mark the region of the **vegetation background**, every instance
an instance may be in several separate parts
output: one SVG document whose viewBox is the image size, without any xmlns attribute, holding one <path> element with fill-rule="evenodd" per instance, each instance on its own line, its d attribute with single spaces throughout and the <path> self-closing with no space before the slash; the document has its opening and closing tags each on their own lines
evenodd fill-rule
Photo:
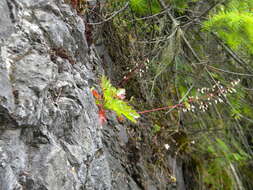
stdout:
<svg viewBox="0 0 253 190">
<path fill-rule="evenodd" d="M 253 189 L 253 164 L 252 160 L 253 140 L 252 136 L 253 110 L 253 67 L 252 63 L 253 45 L 253 0 L 247 0 L 129 0 L 105 0 L 97 23 L 91 23 L 95 27 L 101 27 L 104 41 L 115 64 L 112 69 L 117 72 L 109 73 L 109 68 L 105 68 L 114 86 L 126 89 L 128 100 L 141 116 L 137 124 L 129 124 L 129 131 L 134 139 L 144 150 L 148 148 L 153 153 L 147 163 L 149 167 L 159 168 L 162 172 L 167 173 L 171 183 L 176 181 L 174 173 L 166 168 L 166 161 L 168 153 L 183 161 L 185 178 L 187 189 Z M 95 10 L 89 9 L 90 14 Z"/>
</svg>

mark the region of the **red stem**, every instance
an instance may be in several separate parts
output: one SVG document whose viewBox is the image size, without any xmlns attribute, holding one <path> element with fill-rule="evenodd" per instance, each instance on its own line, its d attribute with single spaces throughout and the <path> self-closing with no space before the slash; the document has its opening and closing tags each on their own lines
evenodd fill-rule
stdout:
<svg viewBox="0 0 253 190">
<path fill-rule="evenodd" d="M 162 107 L 149 110 L 144 110 L 146 111 L 137 112 L 140 114 L 148 113 L 158 111 L 169 109 L 173 109 L 181 106 L 183 106 L 185 105 L 181 103 L 179 104 L 178 104 L 171 106 Z M 204 98 L 212 97 L 211 94 L 214 94 L 218 92 L 212 92 L 214 93 L 210 93 L 205 96 L 202 96 L 201 99 L 206 99 Z M 188 101 L 188 103 L 190 103 L 198 101 L 198 99 L 194 98 L 190 98 Z"/>
<path fill-rule="evenodd" d="M 146 111 L 137 112 L 140 114 L 148 113 L 158 111 L 169 109 L 173 109 L 184 105 L 182 104 L 177 104 L 177 105 L 162 107 L 149 110 L 144 110 Z"/>
</svg>

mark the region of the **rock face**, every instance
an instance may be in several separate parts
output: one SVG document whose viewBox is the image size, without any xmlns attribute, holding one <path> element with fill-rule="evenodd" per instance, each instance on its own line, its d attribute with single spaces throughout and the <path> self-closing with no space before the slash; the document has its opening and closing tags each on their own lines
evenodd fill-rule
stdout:
<svg viewBox="0 0 253 190">
<path fill-rule="evenodd" d="M 0 7 L 0 120 L 0 190 L 95 190 L 118 189 L 124 190 L 153 189 L 166 189 L 160 188 L 147 178 L 147 188 L 140 185 L 128 168 L 127 156 L 123 148 L 129 141 L 123 126 L 117 123 L 113 117 L 109 122 L 114 128 L 102 129 L 98 121 L 97 107 L 89 88 L 95 84 L 97 79 L 96 73 L 102 71 L 100 60 L 93 45 L 88 47 L 85 30 L 85 19 L 78 16 L 75 10 L 67 3 L 62 0 L 0 0 Z M 146 172 L 143 166 L 138 166 L 142 176 Z M 129 165 L 135 165 L 134 161 Z"/>
<path fill-rule="evenodd" d="M 8 1 L 2 0 L 0 4 L 0 33 L 1 43 L 0 78 L 0 190 L 37 189 L 60 190 L 69 189 L 111 189 L 111 175 L 102 144 L 100 126 L 98 122 L 97 109 L 90 91 L 89 83 L 95 79 L 91 68 L 97 58 L 91 53 L 87 54 L 88 48 L 85 36 L 85 29 L 84 22 L 69 5 L 61 1 L 39 0 L 30 0 Z"/>
</svg>

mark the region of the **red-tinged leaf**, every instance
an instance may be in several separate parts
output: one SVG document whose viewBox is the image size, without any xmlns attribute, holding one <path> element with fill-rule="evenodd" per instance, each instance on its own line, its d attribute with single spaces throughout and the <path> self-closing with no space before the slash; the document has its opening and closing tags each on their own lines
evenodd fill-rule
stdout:
<svg viewBox="0 0 253 190">
<path fill-rule="evenodd" d="M 99 121 L 102 126 L 107 120 L 105 113 L 105 110 L 102 108 L 100 108 L 99 111 Z"/>
<path fill-rule="evenodd" d="M 92 93 L 96 100 L 101 100 L 102 98 L 100 94 L 94 89 L 92 89 Z"/>
</svg>

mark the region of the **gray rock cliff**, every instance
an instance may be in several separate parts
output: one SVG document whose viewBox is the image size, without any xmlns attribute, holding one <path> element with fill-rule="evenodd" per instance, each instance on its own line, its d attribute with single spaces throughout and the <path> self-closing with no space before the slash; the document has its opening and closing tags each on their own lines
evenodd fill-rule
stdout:
<svg viewBox="0 0 253 190">
<path fill-rule="evenodd" d="M 0 4 L 0 31 L 1 45 L 0 68 L 0 190 L 37 189 L 59 190 L 68 189 L 111 189 L 111 172 L 103 150 L 100 127 L 98 122 L 97 109 L 88 82 L 96 79 L 91 69 L 97 58 L 92 53 L 88 54 L 88 48 L 85 36 L 85 29 L 84 22 L 69 5 L 62 1 L 44 0 L 30 0 L 8 1 L 2 0 Z"/>
</svg>

